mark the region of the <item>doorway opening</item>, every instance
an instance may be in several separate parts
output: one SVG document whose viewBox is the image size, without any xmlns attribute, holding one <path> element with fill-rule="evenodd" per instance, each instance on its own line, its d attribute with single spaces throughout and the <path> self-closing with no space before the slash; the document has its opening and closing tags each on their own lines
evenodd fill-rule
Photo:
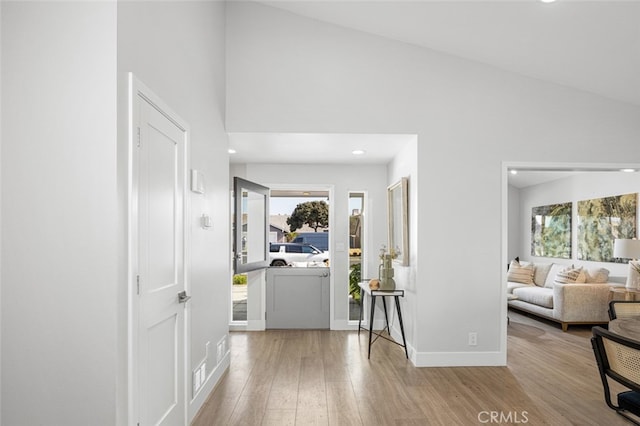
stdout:
<svg viewBox="0 0 640 426">
<path fill-rule="evenodd" d="M 499 266 L 502 274 L 502 295 L 507 293 L 507 265 L 516 257 L 526 262 L 537 263 L 576 264 L 580 266 L 585 265 L 580 241 L 591 231 L 580 226 L 578 204 L 593 199 L 637 192 L 640 166 L 633 164 L 509 163 L 503 163 L 502 209 L 504 220 L 502 224 L 502 258 Z M 531 225 L 539 208 L 560 202 L 571 205 L 571 226 L 565 230 L 571 242 L 568 255 L 561 257 L 542 256 L 534 247 L 535 235 Z M 589 267 L 600 267 L 609 270 L 609 282 L 616 282 L 627 273 L 625 265 L 613 262 L 589 260 Z M 504 319 L 501 344 L 506 358 L 507 328 L 513 326 L 513 321 L 508 326 L 507 315 L 509 307 L 512 303 L 509 298 L 502 296 L 504 309 L 501 313 Z"/>
<path fill-rule="evenodd" d="M 330 266 L 330 261 L 329 243 L 330 239 L 330 196 L 328 190 L 306 189 L 270 189 L 268 222 L 269 266 L 274 267 L 299 267 Z M 247 323 L 247 306 L 249 295 L 247 274 L 235 274 L 232 280 L 232 315 L 231 322 L 237 324 Z"/>
</svg>

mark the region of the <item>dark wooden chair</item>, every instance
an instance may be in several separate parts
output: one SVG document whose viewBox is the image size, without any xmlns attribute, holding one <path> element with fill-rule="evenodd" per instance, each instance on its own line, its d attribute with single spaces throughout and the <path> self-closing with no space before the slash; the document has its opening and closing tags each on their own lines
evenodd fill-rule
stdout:
<svg viewBox="0 0 640 426">
<path fill-rule="evenodd" d="M 596 325 L 592 330 L 591 344 L 594 352 L 603 386 L 605 402 L 609 407 L 635 424 L 640 426 L 640 342 L 621 336 Z M 612 400 L 609 385 L 609 380 L 614 380 L 628 389 L 617 394 L 615 404 Z"/>
<path fill-rule="evenodd" d="M 621 318 L 627 318 L 631 317 L 636 316 L 640 317 L 640 301 L 614 301 L 609 301 L 609 308 L 608 312 L 610 320 L 613 320 Z"/>
</svg>

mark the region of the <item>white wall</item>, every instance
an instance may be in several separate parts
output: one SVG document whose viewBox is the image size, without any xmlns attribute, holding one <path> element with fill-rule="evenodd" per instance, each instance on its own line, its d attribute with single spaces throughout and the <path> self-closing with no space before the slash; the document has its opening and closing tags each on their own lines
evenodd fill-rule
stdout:
<svg viewBox="0 0 640 426">
<path fill-rule="evenodd" d="M 191 124 L 191 166 L 205 173 L 206 195 L 191 194 L 190 279 L 192 296 L 190 364 L 194 366 L 204 359 L 206 341 L 214 346 L 227 332 L 229 290 L 228 201 L 227 143 L 223 125 L 225 88 L 224 35 L 225 20 L 223 3 L 43 2 L 1 2 L 2 83 L 2 205 L 1 336 L 2 424 L 96 424 L 125 424 L 127 410 L 126 371 L 126 205 L 124 201 L 126 171 L 126 71 L 132 71 Z M 189 413 L 192 417 L 229 361 L 227 357 L 216 371 L 210 359 L 207 371 L 212 374 L 199 397 L 190 403 Z M 212 215 L 214 227 L 210 232 L 199 228 L 199 216 L 204 213 Z"/>
<path fill-rule="evenodd" d="M 216 367 L 216 345 L 228 332 L 230 285 L 229 265 L 230 251 L 229 242 L 228 144 L 223 122 L 225 90 L 225 50 L 224 41 L 225 19 L 223 2 L 143 2 L 119 2 L 118 7 L 118 71 L 120 100 L 126 99 L 126 74 L 131 71 L 190 125 L 191 130 L 189 167 L 202 171 L 205 182 L 205 194 L 189 193 L 191 221 L 189 278 L 191 299 L 189 312 L 191 324 L 189 370 L 195 369 L 205 357 L 205 343 L 211 342 L 211 352 L 207 364 L 207 374 L 212 374 L 200 396 L 189 405 L 189 418 L 193 417 L 214 385 L 229 363 L 228 357 Z M 200 217 L 204 212 L 212 217 L 213 229 L 205 230 L 200 227 Z M 120 286 L 121 306 L 126 306 L 126 287 Z M 126 146 L 126 130 L 121 127 L 119 137 L 121 146 Z M 120 126 L 126 125 L 126 115 L 120 114 Z M 126 113 L 126 105 L 121 105 L 120 112 Z M 127 354 L 121 351 L 120 359 Z"/>
<path fill-rule="evenodd" d="M 2 18 L 2 6 L 0 3 L 0 188 L 2 185 L 2 134 L 3 136 L 2 127 L 2 73 L 2 32 L 1 28 Z M 0 190 L 0 259 L 2 259 L 2 240 L 3 242 L 2 233 L 2 193 Z M 2 316 L 0 313 L 0 383 L 2 383 Z M 2 305 L 2 264 L 0 260 L 0 308 Z M 0 413 L 2 412 L 2 396 L 1 385 L 0 388 Z M 2 416 L 0 415 L 0 426 L 2 425 Z"/>
<path fill-rule="evenodd" d="M 35 2 L 2 2 L 2 198 L 2 355 L 2 423 L 8 425 L 62 424 L 69 425 L 116 424 L 116 312 L 117 254 L 116 130 L 116 4 L 112 2 L 65 3 Z"/>
<path fill-rule="evenodd" d="M 502 325 L 505 285 L 502 278 L 505 265 L 501 253 L 502 161 L 535 161 L 627 163 L 638 154 L 636 147 L 640 129 L 640 109 L 586 93 L 505 72 L 481 64 L 304 18 L 259 4 L 236 2 L 228 5 L 227 36 L 227 129 L 231 131 L 331 133 L 409 133 L 418 135 L 417 221 L 420 225 L 417 232 L 418 298 L 416 357 L 417 365 L 479 365 L 504 364 L 507 350 L 501 343 L 506 328 Z M 468 347 L 468 332 L 478 332 L 478 346 Z"/>
<path fill-rule="evenodd" d="M 507 218 L 508 222 L 507 229 L 508 236 L 507 249 L 507 260 L 505 260 L 505 269 L 509 259 L 513 259 L 523 253 L 522 249 L 523 227 L 527 225 L 521 221 L 520 204 L 520 190 L 517 188 L 510 185 L 509 184 L 507 198 L 508 196 L 508 214 Z"/>
<path fill-rule="evenodd" d="M 417 138 L 408 144 L 403 150 L 399 152 L 387 168 L 388 172 L 387 186 L 395 184 L 403 177 L 408 178 L 408 210 L 409 266 L 394 265 L 396 287 L 405 290 L 405 297 L 401 299 L 401 306 L 406 339 L 410 357 L 415 364 L 416 362 L 417 329 L 416 324 L 418 316 L 418 288 L 419 284 L 416 280 L 418 273 L 418 242 L 416 237 L 418 233 L 418 172 L 417 155 L 418 143 Z M 398 321 L 393 321 L 394 327 L 394 337 L 397 339 L 401 337 Z"/>
<path fill-rule="evenodd" d="M 516 217 L 519 224 L 519 235 L 520 245 L 516 250 L 521 259 L 532 261 L 551 261 L 566 264 L 576 263 L 590 267 L 603 267 L 609 269 L 612 276 L 626 277 L 629 267 L 625 264 L 586 261 L 578 260 L 577 253 L 577 240 L 578 236 L 577 225 L 577 202 L 590 199 L 633 193 L 637 193 L 640 189 L 640 173 L 591 172 L 568 177 L 547 183 L 524 188 L 519 191 L 519 206 Z M 531 256 L 531 212 L 533 207 L 568 202 L 573 202 L 572 217 L 572 259 L 554 259 Z"/>
<path fill-rule="evenodd" d="M 367 202 L 365 248 L 369 277 L 377 276 L 378 254 L 381 245 L 386 243 L 387 238 L 386 217 L 386 190 L 387 174 L 385 165 L 288 165 L 248 164 L 243 167 L 233 167 L 234 172 L 243 172 L 245 176 L 239 176 L 254 182 L 270 186 L 291 185 L 297 189 L 307 185 L 315 187 L 319 185 L 333 187 L 333 197 L 330 201 L 330 211 L 332 215 L 330 239 L 331 267 L 331 280 L 333 292 L 333 316 L 330 323 L 333 329 L 344 329 L 355 328 L 348 325 L 348 280 L 349 258 L 348 254 L 349 240 L 349 213 L 348 200 L 350 191 L 367 191 Z M 336 244 L 342 244 L 345 249 L 341 252 L 336 252 Z M 262 295 L 253 293 L 249 297 L 258 298 Z"/>
</svg>

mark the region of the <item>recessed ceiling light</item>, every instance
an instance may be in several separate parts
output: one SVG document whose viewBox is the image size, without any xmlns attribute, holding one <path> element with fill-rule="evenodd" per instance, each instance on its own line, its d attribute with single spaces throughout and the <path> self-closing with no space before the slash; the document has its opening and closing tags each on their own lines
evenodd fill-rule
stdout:
<svg viewBox="0 0 640 426">
<path fill-rule="evenodd" d="M 629 173 L 636 172 L 636 169 L 628 168 L 624 168 L 626 169 L 620 169 L 621 172 L 625 172 Z"/>
<path fill-rule="evenodd" d="M 232 148 L 228 149 L 228 153 L 231 154 L 235 154 L 237 151 L 234 149 L 230 149 Z"/>
<path fill-rule="evenodd" d="M 511 171 L 510 169 L 510 173 L 513 175 L 515 175 L 519 172 L 517 170 L 513 169 Z"/>
<path fill-rule="evenodd" d="M 352 153 L 354 155 L 361 155 L 365 154 L 365 151 L 360 149 L 356 149 L 358 150 L 353 150 Z"/>
<path fill-rule="evenodd" d="M 552 3 L 556 1 L 557 0 L 539 0 L 543 3 Z"/>
</svg>

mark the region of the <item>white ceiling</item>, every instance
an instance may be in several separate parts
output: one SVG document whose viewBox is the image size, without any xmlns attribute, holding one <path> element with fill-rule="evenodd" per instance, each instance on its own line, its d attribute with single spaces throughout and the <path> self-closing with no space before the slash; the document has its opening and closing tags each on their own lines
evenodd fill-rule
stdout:
<svg viewBox="0 0 640 426">
<path fill-rule="evenodd" d="M 299 15 L 462 57 L 528 76 L 572 87 L 640 106 L 640 0 L 614 1 L 559 0 L 548 4 L 538 0 L 466 1 L 453 0 L 371 1 L 312 1 L 308 0 L 261 2 Z"/>
<path fill-rule="evenodd" d="M 635 165 L 629 164 L 625 171 L 617 167 L 609 167 L 593 164 L 595 165 L 587 165 L 577 168 L 573 167 L 561 168 L 542 165 L 537 168 L 517 168 L 517 174 L 508 173 L 508 184 L 518 188 L 524 188 L 557 180 L 566 178 L 577 175 L 593 174 L 599 177 L 606 174 L 611 175 L 620 175 L 627 173 L 631 170 L 638 172 L 639 168 Z"/>
<path fill-rule="evenodd" d="M 559 0 L 548 5 L 537 0 L 468 1 L 452 0 L 373 1 L 297 0 L 277 1 L 257 0 L 263 4 L 279 8 L 295 14 L 469 59 L 527 76 L 571 87 L 623 102 L 640 106 L 640 0 L 614 1 Z M 269 135 L 253 134 L 230 134 L 230 145 L 239 152 L 231 156 L 231 162 L 308 163 L 387 163 L 403 143 L 399 135 Z M 537 173 L 528 173 L 529 181 L 534 183 L 546 178 Z M 350 151 L 365 146 L 366 156 L 354 157 Z M 522 185 L 529 185 L 521 174 Z"/>
<path fill-rule="evenodd" d="M 392 160 L 399 151 L 411 141 L 416 139 L 416 135 L 348 134 L 274 134 L 252 133 L 229 133 L 230 148 L 237 150 L 235 154 L 230 155 L 230 163 L 260 163 L 283 164 L 385 164 Z M 366 152 L 361 155 L 355 155 L 351 152 L 360 149 Z"/>
<path fill-rule="evenodd" d="M 510 174 L 508 176 L 508 183 L 513 186 L 520 189 L 540 184 L 547 183 L 552 181 L 569 177 L 583 172 L 567 172 L 543 170 L 529 170 L 527 171 L 519 171 L 516 175 Z"/>
</svg>

